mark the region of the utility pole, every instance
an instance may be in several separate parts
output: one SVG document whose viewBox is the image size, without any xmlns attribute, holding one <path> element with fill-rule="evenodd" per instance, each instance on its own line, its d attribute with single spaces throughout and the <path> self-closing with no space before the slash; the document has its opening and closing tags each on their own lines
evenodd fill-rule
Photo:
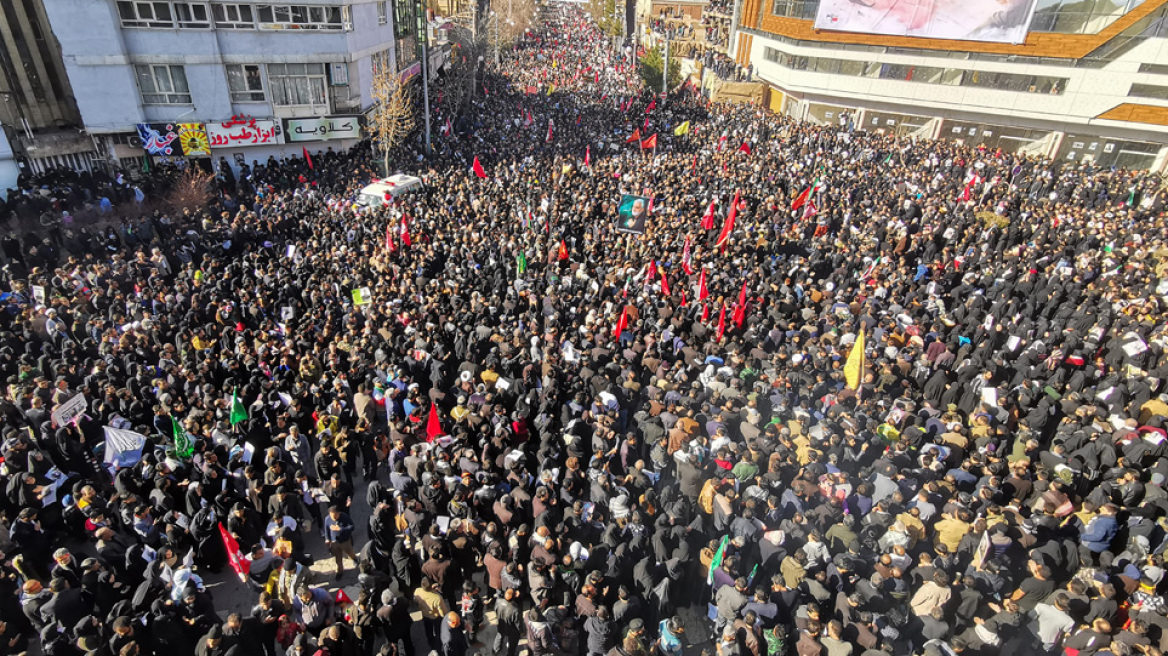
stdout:
<svg viewBox="0 0 1168 656">
<path fill-rule="evenodd" d="M 424 111 L 424 129 L 426 152 L 431 154 L 431 123 L 428 87 L 428 22 L 425 5 L 421 0 L 416 3 L 417 19 L 417 35 L 421 56 Z"/>
<path fill-rule="evenodd" d="M 666 32 L 665 39 L 664 59 L 663 66 L 663 72 L 662 91 L 663 97 L 668 93 L 668 77 L 669 61 L 670 41 Z"/>
</svg>

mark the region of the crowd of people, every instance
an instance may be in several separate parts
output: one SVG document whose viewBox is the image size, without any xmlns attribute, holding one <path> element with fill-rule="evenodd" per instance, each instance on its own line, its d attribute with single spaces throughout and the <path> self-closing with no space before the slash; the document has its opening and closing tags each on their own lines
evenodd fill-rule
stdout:
<svg viewBox="0 0 1168 656">
<path fill-rule="evenodd" d="M 0 502 L 0 655 L 319 655 L 676 656 L 1102 654 L 1158 654 L 1168 644 L 1163 553 L 1168 533 L 1165 322 L 1165 195 L 1157 177 L 841 127 L 798 123 L 751 106 L 711 106 L 686 84 L 663 97 L 643 88 L 635 67 L 578 9 L 559 7 L 480 78 L 465 112 L 437 103 L 433 150 L 416 137 L 392 154 L 396 167 L 423 178 L 424 188 L 368 209 L 353 202 L 376 169 L 370 147 L 254 166 L 227 181 L 205 209 L 144 217 L 132 240 L 59 244 L 50 257 L 8 246 L 0 334 L 3 498 Z M 649 197 L 645 232 L 618 230 L 623 196 Z M 246 609 L 226 612 L 225 597 L 247 595 Z M 238 571 L 216 588 L 207 579 Z"/>
</svg>

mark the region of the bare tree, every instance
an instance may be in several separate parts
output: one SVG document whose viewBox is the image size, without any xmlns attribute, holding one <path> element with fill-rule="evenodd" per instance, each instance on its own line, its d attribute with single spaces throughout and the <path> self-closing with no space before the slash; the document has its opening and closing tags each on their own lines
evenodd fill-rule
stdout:
<svg viewBox="0 0 1168 656">
<path fill-rule="evenodd" d="M 457 25 L 450 31 L 449 38 L 451 42 L 450 63 L 442 86 L 431 85 L 431 92 L 434 96 L 440 91 L 442 95 L 442 102 L 438 103 L 433 97 L 431 102 L 440 107 L 443 114 L 453 118 L 460 116 L 476 93 L 476 73 L 481 49 L 477 46 L 470 30 Z"/>
<path fill-rule="evenodd" d="M 407 87 L 407 83 L 403 83 L 390 66 L 384 64 L 379 66 L 374 66 L 371 95 L 375 109 L 370 122 L 372 136 L 383 157 L 384 173 L 388 176 L 391 151 L 405 140 L 414 129 L 416 124 L 412 97 Z"/>
<path fill-rule="evenodd" d="M 197 166 L 188 167 L 176 181 L 166 197 L 165 204 L 174 210 L 179 211 L 190 209 L 195 210 L 205 208 L 213 197 L 213 184 L 215 177 L 212 173 L 203 170 Z"/>
</svg>

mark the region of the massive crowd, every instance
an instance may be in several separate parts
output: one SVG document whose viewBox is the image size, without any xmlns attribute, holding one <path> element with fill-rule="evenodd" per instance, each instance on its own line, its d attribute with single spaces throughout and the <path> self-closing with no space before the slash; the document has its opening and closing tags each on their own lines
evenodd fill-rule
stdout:
<svg viewBox="0 0 1168 656">
<path fill-rule="evenodd" d="M 753 107 L 712 107 L 685 86 L 663 99 L 643 89 L 634 69 L 577 10 L 561 8 L 479 80 L 470 109 L 456 118 L 438 101 L 435 124 L 454 118 L 429 154 L 416 139 L 394 154 L 397 167 L 422 176 L 426 188 L 370 211 L 353 204 L 375 169 L 368 149 L 257 165 L 230 181 L 205 210 L 145 218 L 133 237 L 73 243 L 35 252 L 10 235 L 0 328 L 3 499 L 0 503 L 0 654 L 231 655 L 506 655 L 673 656 L 700 651 L 726 656 L 931 654 L 1158 654 L 1168 641 L 1163 554 L 1168 529 L 1164 298 L 1164 196 L 1157 177 L 787 120 Z M 225 613 L 204 578 L 238 566 L 251 611 Z M 653 197 L 645 235 L 618 232 L 616 209 L 623 193 Z M 844 373 L 857 346 L 866 354 L 855 386 Z M 491 610 L 494 640 L 475 646 Z M 411 633 L 411 613 L 421 613 L 422 637 Z"/>
</svg>

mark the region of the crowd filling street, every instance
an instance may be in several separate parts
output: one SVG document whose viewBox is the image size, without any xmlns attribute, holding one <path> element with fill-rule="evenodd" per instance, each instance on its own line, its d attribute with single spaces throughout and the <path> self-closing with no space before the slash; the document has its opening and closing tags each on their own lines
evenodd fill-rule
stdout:
<svg viewBox="0 0 1168 656">
<path fill-rule="evenodd" d="M 611 656 L 1158 655 L 1168 644 L 1164 550 L 1168 540 L 1168 362 L 1165 198 L 1158 176 L 789 119 L 750 105 L 712 105 L 687 82 L 663 95 L 644 86 L 631 51 L 618 51 L 579 8 L 554 6 L 524 38 L 476 74 L 472 98 L 458 114 L 436 97 L 432 149 L 416 135 L 393 151 L 390 163 L 425 186 L 366 206 L 355 203 L 381 157 L 366 146 L 225 170 L 207 207 L 158 212 L 86 239 L 56 224 L 3 238 L 0 554 L 0 654 L 124 656 Z M 61 197 L 108 215 L 163 189 L 162 184 L 69 179 Z M 8 194 L 14 217 L 62 210 L 48 185 Z"/>
</svg>

